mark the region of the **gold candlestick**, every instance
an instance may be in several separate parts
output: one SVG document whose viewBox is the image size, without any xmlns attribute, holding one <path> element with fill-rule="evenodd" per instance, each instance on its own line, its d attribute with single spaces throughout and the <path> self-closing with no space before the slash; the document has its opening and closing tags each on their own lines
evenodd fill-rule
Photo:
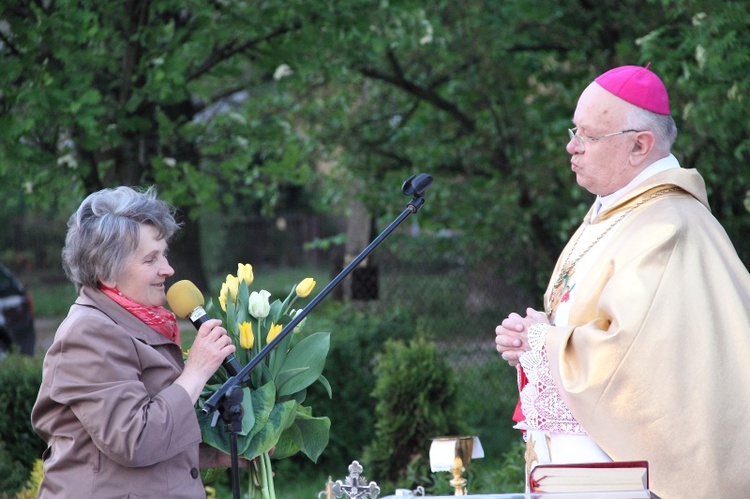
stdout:
<svg viewBox="0 0 750 499">
<path fill-rule="evenodd" d="M 449 481 L 450 485 L 454 487 L 454 496 L 460 496 L 467 495 L 467 490 L 466 488 L 467 480 L 462 476 L 465 469 L 461 458 L 456 455 L 454 462 L 454 466 L 451 471 L 453 476 L 452 480 Z"/>
<path fill-rule="evenodd" d="M 432 439 L 432 445 L 430 451 L 430 461 L 432 471 L 450 471 L 453 477 L 449 483 L 454 489 L 454 495 L 459 496 L 468 495 L 467 488 L 467 480 L 463 475 L 472 458 L 480 458 L 485 456 L 477 437 L 439 437 Z"/>
<path fill-rule="evenodd" d="M 330 475 L 325 485 L 325 489 L 319 492 L 318 497 L 320 499 L 334 499 L 333 490 L 333 482 Z"/>
</svg>

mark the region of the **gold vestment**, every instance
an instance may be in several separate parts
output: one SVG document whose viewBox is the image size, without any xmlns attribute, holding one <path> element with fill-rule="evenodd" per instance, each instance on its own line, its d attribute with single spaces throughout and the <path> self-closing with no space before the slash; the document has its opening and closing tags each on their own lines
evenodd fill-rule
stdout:
<svg viewBox="0 0 750 499">
<path fill-rule="evenodd" d="M 675 186 L 680 188 L 638 206 L 619 223 L 595 262 L 570 295 L 569 326 L 551 327 L 547 336 L 546 347 L 555 384 L 576 420 L 613 460 L 648 460 L 650 468 L 651 490 L 663 498 L 745 498 L 750 494 L 750 281 L 750 276 L 721 225 L 711 214 L 703 179 L 697 171 L 679 168 L 655 174 L 597 217 L 595 223 L 606 223 L 659 190 Z M 547 303 L 555 279 L 573 242 L 569 242 L 556 266 L 545 297 Z M 575 241 L 584 224 L 570 240 Z"/>
</svg>

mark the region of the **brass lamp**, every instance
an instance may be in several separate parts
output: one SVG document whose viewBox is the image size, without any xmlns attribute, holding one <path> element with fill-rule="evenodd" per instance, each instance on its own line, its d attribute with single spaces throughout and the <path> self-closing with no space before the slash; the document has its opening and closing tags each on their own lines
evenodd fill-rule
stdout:
<svg viewBox="0 0 750 499">
<path fill-rule="evenodd" d="M 484 458 L 484 453 L 478 437 L 472 436 L 460 436 L 458 437 L 433 437 L 430 449 L 430 464 L 432 472 L 445 471 L 450 471 L 453 477 L 449 484 L 454 487 L 454 496 L 468 495 L 466 486 L 467 481 L 462 475 L 472 459 Z"/>
</svg>

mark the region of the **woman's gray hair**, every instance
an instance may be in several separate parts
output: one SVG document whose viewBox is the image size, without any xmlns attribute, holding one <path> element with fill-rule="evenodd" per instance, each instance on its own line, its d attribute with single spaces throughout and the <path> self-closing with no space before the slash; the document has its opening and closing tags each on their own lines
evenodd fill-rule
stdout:
<svg viewBox="0 0 750 499">
<path fill-rule="evenodd" d="M 670 151 L 676 139 L 677 133 L 676 125 L 673 119 L 670 115 L 664 115 L 655 113 L 633 105 L 630 113 L 628 113 L 626 128 L 643 131 L 650 131 L 654 134 L 656 145 Z"/>
<path fill-rule="evenodd" d="M 140 235 L 140 226 L 144 224 L 154 226 L 158 231 L 158 237 L 169 241 L 180 226 L 176 221 L 174 208 L 156 197 L 156 191 L 153 186 L 141 191 L 125 186 L 115 188 L 105 189 L 88 195 L 69 219 L 65 245 L 62 251 L 63 267 L 67 276 L 75 285 L 78 292 L 83 286 L 97 287 L 101 280 L 113 280 L 121 273 L 127 260 L 137 248 Z"/>
</svg>

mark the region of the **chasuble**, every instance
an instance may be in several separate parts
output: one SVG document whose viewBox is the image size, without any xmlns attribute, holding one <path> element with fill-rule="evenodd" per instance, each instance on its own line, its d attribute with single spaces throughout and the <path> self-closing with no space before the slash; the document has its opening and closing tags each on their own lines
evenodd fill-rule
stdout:
<svg viewBox="0 0 750 499">
<path fill-rule="evenodd" d="M 596 218 L 590 227 L 610 225 L 622 217 L 590 253 L 596 256 L 570 279 L 574 285 L 565 298 L 565 325 L 552 325 L 546 333 L 545 346 L 551 374 L 562 400 L 584 431 L 615 461 L 648 460 L 653 491 L 663 498 L 744 497 L 750 489 L 750 393 L 745 385 L 750 378 L 750 276 L 724 230 L 711 213 L 703 180 L 698 171 L 678 168 L 659 173 L 645 181 Z M 589 224 L 589 215 L 560 255 L 544 298 L 549 305 L 556 282 L 574 245 Z"/>
</svg>

